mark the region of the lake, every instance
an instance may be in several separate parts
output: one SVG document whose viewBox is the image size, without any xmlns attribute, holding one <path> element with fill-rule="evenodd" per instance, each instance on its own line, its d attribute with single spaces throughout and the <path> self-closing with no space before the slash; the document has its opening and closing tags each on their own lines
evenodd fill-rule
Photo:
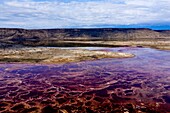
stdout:
<svg viewBox="0 0 170 113">
<path fill-rule="evenodd" d="M 10 63 L 0 63 L 0 111 L 19 112 L 27 113 L 32 112 L 36 112 L 53 113 L 60 111 L 62 113 L 76 113 L 85 112 L 89 113 L 93 112 L 102 113 L 111 113 L 109 112 L 118 113 L 150 112 L 156 113 L 154 112 L 163 113 L 170 112 L 170 51 L 159 50 L 148 48 L 126 47 L 111 48 L 89 47 L 84 49 L 107 51 L 131 53 L 136 55 L 132 58 L 110 58 L 92 61 L 85 61 L 76 63 L 60 64 L 53 64 L 49 65 L 41 64 L 32 64 Z M 81 48 L 76 48 L 68 48 L 71 49 L 82 49 Z"/>
</svg>

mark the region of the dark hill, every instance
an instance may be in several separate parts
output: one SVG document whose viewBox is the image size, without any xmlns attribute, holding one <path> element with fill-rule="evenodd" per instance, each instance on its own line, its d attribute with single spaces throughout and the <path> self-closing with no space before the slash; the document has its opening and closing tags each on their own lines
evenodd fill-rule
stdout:
<svg viewBox="0 0 170 113">
<path fill-rule="evenodd" d="M 151 40 L 169 40 L 170 38 L 170 31 L 155 31 L 150 29 L 142 28 L 138 29 L 134 28 L 121 29 L 113 28 L 90 29 L 32 29 L 32 30 L 13 28 L 0 28 L 0 41 L 6 43 L 15 44 L 34 45 L 49 45 L 50 43 L 54 43 L 58 41 L 75 41 L 79 40 L 86 41 L 97 41 L 95 40 L 102 41 L 125 41 L 132 40 L 136 41 Z"/>
</svg>

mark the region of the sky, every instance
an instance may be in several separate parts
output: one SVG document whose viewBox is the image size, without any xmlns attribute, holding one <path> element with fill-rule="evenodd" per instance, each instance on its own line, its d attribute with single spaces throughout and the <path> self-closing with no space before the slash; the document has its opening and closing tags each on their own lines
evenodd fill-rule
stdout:
<svg viewBox="0 0 170 113">
<path fill-rule="evenodd" d="M 140 28 L 163 29 L 170 29 L 170 0 L 0 0 L 0 28 L 20 28 L 33 29 L 56 28 Z"/>
</svg>

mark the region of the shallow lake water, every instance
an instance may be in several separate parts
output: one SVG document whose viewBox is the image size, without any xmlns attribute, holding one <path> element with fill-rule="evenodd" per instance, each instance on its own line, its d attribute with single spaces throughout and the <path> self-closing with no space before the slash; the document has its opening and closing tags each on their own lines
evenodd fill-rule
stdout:
<svg viewBox="0 0 170 113">
<path fill-rule="evenodd" d="M 122 52 L 135 54 L 135 57 L 131 58 L 125 58 L 121 59 L 115 58 L 110 58 L 92 61 L 83 61 L 83 62 L 54 65 L 36 64 L 3 63 L 0 64 L 0 111 L 16 112 L 17 113 L 21 112 L 25 113 L 34 112 L 53 113 L 57 112 L 66 113 L 78 113 L 85 112 L 90 113 L 95 112 L 102 113 L 126 113 L 146 112 L 161 113 L 166 113 L 170 112 L 170 51 L 165 51 L 147 48 L 119 47 L 121 48 L 97 48 L 92 47 L 84 49 L 107 51 Z M 79 48 L 73 48 L 76 49 L 81 49 Z"/>
</svg>

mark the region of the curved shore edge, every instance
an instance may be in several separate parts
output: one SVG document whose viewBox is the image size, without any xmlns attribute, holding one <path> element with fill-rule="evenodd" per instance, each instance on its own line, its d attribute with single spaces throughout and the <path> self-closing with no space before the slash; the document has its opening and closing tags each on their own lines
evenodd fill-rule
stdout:
<svg viewBox="0 0 170 113">
<path fill-rule="evenodd" d="M 33 47 L 29 48 L 25 47 L 26 48 L 5 49 L 7 50 L 0 49 L 0 62 L 9 62 L 28 63 L 39 63 L 52 64 L 76 62 L 91 60 L 96 60 L 106 58 L 130 58 L 135 56 L 135 55 L 127 53 L 116 52 L 112 52 L 95 50 L 76 49 L 69 49 L 51 48 L 41 48 Z"/>
</svg>

